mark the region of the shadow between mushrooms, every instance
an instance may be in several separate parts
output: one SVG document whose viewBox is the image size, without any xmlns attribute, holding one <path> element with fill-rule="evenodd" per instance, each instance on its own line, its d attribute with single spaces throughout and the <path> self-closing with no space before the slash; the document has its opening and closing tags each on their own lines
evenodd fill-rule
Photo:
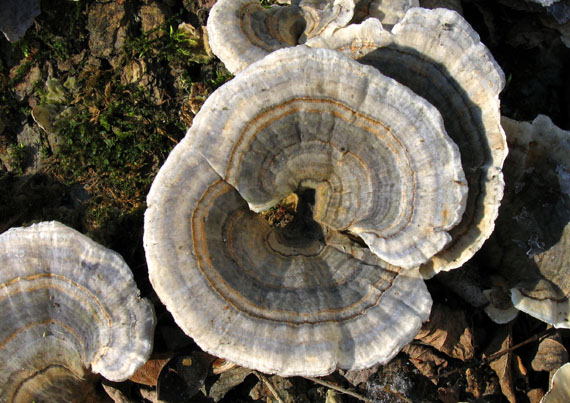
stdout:
<svg viewBox="0 0 570 403">
<path fill-rule="evenodd" d="M 112 381 L 123 381 L 133 374 L 148 358 L 151 352 L 155 320 L 153 307 L 147 300 L 141 299 L 130 269 L 118 254 L 101 246 L 78 232 L 57 222 L 44 222 L 25 228 L 13 228 L 0 236 L 0 401 L 16 402 L 49 401 L 96 401 L 94 383 L 97 378 L 93 373 L 98 373 Z"/>
<path fill-rule="evenodd" d="M 284 375 L 325 375 L 337 368 L 358 369 L 389 360 L 412 339 L 429 315 L 431 300 L 417 267 L 443 248 L 450 238 L 447 232 L 462 218 L 467 189 L 456 146 L 446 134 L 439 113 L 429 103 L 393 80 L 334 51 L 300 46 L 279 50 L 249 67 L 209 97 L 183 141 L 174 149 L 157 176 L 148 197 L 144 239 L 150 277 L 155 290 L 182 329 L 206 351 L 252 369 Z M 282 228 L 271 227 L 261 213 L 279 205 L 280 201 L 294 194 L 299 199 L 292 222 Z"/>
</svg>

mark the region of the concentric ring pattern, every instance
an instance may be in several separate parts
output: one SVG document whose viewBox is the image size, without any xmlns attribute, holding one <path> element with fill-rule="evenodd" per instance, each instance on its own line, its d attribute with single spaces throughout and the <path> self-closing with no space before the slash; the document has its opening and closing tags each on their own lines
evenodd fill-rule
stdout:
<svg viewBox="0 0 570 403">
<path fill-rule="evenodd" d="M 179 325 L 206 351 L 251 368 L 284 375 L 323 375 L 337 368 L 361 368 L 388 360 L 413 337 L 429 314 L 431 299 L 416 267 L 439 251 L 449 239 L 446 231 L 459 221 L 465 205 L 466 186 L 456 145 L 446 136 L 439 112 L 424 100 L 391 79 L 336 52 L 302 47 L 279 50 L 254 64 L 209 97 L 184 140 L 173 151 L 159 173 L 149 194 L 144 240 L 152 285 Z M 258 213 L 273 206 L 293 192 L 302 198 L 294 222 L 284 229 L 273 228 Z"/>
<path fill-rule="evenodd" d="M 126 379 L 147 360 L 151 351 L 155 320 L 152 306 L 148 301 L 141 299 L 130 269 L 119 255 L 103 247 L 76 231 L 56 222 L 44 222 L 25 228 L 11 229 L 0 236 L 0 377 L 0 397 L 6 401 L 49 401 L 53 399 L 79 398 L 90 391 L 91 372 L 98 373 L 111 380 L 118 381 Z"/>
</svg>

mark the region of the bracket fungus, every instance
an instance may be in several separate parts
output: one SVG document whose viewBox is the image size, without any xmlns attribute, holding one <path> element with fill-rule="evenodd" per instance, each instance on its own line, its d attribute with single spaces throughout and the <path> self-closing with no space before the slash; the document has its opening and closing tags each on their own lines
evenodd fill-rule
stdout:
<svg viewBox="0 0 570 403">
<path fill-rule="evenodd" d="M 369 17 L 375 18 L 379 20 L 385 28 L 391 29 L 394 25 L 402 19 L 406 12 L 411 8 L 420 6 L 420 0 L 360 0 L 356 2 L 355 15 L 356 22 L 360 22 Z"/>
<path fill-rule="evenodd" d="M 155 179 L 148 197 L 144 239 L 151 283 L 181 328 L 208 352 L 244 366 L 282 375 L 324 375 L 338 368 L 357 369 L 388 361 L 415 335 L 429 315 L 431 300 L 417 266 L 439 251 L 450 240 L 447 231 L 462 219 L 467 189 L 456 145 L 448 138 L 437 110 L 410 90 L 376 71 L 333 51 L 299 46 L 278 50 L 249 67 L 208 97 L 183 141 L 173 151 Z M 261 213 L 294 193 L 300 198 L 294 220 L 283 228 L 271 227 Z"/>
<path fill-rule="evenodd" d="M 332 33 L 336 28 L 344 26 L 349 23 L 352 18 L 354 10 L 354 0 L 293 0 L 290 5 L 265 7 L 261 6 L 259 0 L 218 0 L 210 12 L 207 24 L 210 44 L 213 53 L 222 60 L 230 72 L 236 73 L 275 50 L 296 45 L 312 37 Z"/>
<path fill-rule="evenodd" d="M 512 303 L 516 308 L 558 328 L 570 328 L 570 283 L 569 279 L 570 241 L 570 133 L 555 126 L 548 116 L 540 115 L 532 122 L 521 122 L 503 117 L 502 124 L 505 129 L 511 152 L 505 163 L 505 175 L 507 182 L 505 201 L 501 209 L 495 233 L 487 253 L 489 267 L 495 269 L 510 283 Z"/>
<path fill-rule="evenodd" d="M 2 269 L 0 273 L 0 401 L 86 401 L 93 390 L 93 371 L 113 381 L 125 380 L 148 359 L 151 351 L 155 320 L 153 307 L 148 301 L 141 299 L 132 274 L 122 258 L 118 254 L 103 247 L 76 231 L 57 222 L 44 222 L 25 228 L 14 228 L 0 235 L 0 259 Z"/>
<path fill-rule="evenodd" d="M 502 167 L 507 154 L 506 138 L 500 124 L 499 94 L 505 83 L 504 74 L 473 28 L 456 12 L 451 10 L 412 8 L 390 32 L 383 29 L 380 21 L 371 18 L 358 25 L 350 25 L 327 37 L 314 38 L 306 43 L 310 46 L 337 50 L 364 64 L 370 65 L 409 88 L 435 106 L 442 115 L 447 133 L 459 147 L 463 167 L 469 187 L 466 210 L 460 223 L 451 230 L 452 241 L 420 269 L 425 278 L 429 278 L 439 272 L 457 268 L 470 259 L 481 247 L 493 230 L 504 188 Z"/>
</svg>

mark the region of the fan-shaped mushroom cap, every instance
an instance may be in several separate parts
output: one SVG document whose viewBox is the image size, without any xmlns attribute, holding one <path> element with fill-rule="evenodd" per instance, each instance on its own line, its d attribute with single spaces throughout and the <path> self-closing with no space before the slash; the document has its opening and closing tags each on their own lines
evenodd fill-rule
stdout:
<svg viewBox="0 0 570 403">
<path fill-rule="evenodd" d="M 403 18 L 407 10 L 413 7 L 419 7 L 420 4 L 419 0 L 361 0 L 356 3 L 355 16 L 358 12 L 358 20 L 361 21 L 368 17 L 376 18 L 381 21 L 382 25 L 388 29 L 390 29 Z"/>
<path fill-rule="evenodd" d="M 220 58 L 232 73 L 236 73 L 275 50 L 296 45 L 312 37 L 329 33 L 338 27 L 346 25 L 352 18 L 354 7 L 354 0 L 301 0 L 293 1 L 291 6 L 274 6 L 267 8 L 261 6 L 258 0 L 218 0 L 210 12 L 207 26 L 209 35 L 210 46 L 214 54 Z"/>
<path fill-rule="evenodd" d="M 175 148 L 160 171 L 149 193 L 144 240 L 152 285 L 179 325 L 206 351 L 248 367 L 284 375 L 323 375 L 338 367 L 361 368 L 391 359 L 417 332 L 422 321 L 428 318 L 431 300 L 416 268 L 408 271 L 387 264 L 339 232 L 352 230 L 389 259 L 408 264 L 446 244 L 445 230 L 460 218 L 465 191 L 457 150 L 444 133 L 437 111 L 415 94 L 371 68 L 356 63 L 337 52 L 299 47 L 279 50 L 249 67 L 209 97 L 184 140 Z M 267 209 L 292 192 L 315 191 L 311 220 L 298 213 L 293 224 L 282 230 L 272 228 L 256 212 Z"/>
<path fill-rule="evenodd" d="M 489 301 L 488 305 L 484 309 L 484 310 L 491 320 L 498 324 L 505 324 L 515 319 L 519 312 L 512 304 L 511 300 L 509 297 L 509 293 L 499 289 L 483 290 L 485 296 L 487 297 Z"/>
<path fill-rule="evenodd" d="M 71 399 L 80 400 L 82 391 L 90 389 L 85 380 L 91 377 L 89 370 L 114 381 L 124 380 L 146 361 L 151 352 L 154 327 L 154 313 L 151 303 L 141 299 L 131 272 L 118 254 L 103 247 L 76 231 L 56 222 L 45 222 L 26 228 L 12 229 L 0 235 L 0 324 L 0 401 L 49 401 Z"/>
<path fill-rule="evenodd" d="M 222 178 L 237 189 L 253 211 L 261 213 L 300 188 L 309 187 L 316 190 L 316 200 L 313 216 L 316 221 L 339 231 L 349 231 L 361 237 L 376 255 L 389 263 L 407 268 L 418 266 L 443 248 L 449 240 L 448 232 L 461 218 L 466 190 L 457 148 L 445 133 L 437 110 L 405 87 L 370 68 L 354 62 L 339 53 L 322 49 L 314 50 L 301 46 L 294 49 L 283 50 L 250 70 L 210 97 L 209 108 L 194 124 L 190 133 L 198 150 Z"/>
<path fill-rule="evenodd" d="M 325 36 L 331 34 L 335 30 L 348 24 L 352 19 L 355 5 L 353 0 L 299 0 L 292 2 L 299 6 L 303 11 L 303 15 L 306 22 L 306 27 L 300 39 L 300 43 L 304 43 L 308 39 L 318 36 Z"/>
<path fill-rule="evenodd" d="M 502 256 L 496 268 L 512 283 L 511 297 L 515 307 L 556 327 L 570 328 L 570 223 L 570 133 L 555 126 L 547 116 L 540 115 L 532 122 L 520 122 L 504 117 L 502 121 L 512 151 L 505 165 L 505 176 L 508 181 L 505 206 L 501 210 L 497 226 L 497 238 Z"/>
<path fill-rule="evenodd" d="M 361 24 L 346 27 L 325 38 L 317 38 L 307 42 L 309 46 L 336 49 L 363 63 L 374 67 L 408 87 L 434 105 L 443 116 L 446 131 L 459 147 L 464 171 L 469 185 L 469 191 L 466 210 L 461 223 L 450 231 L 452 239 L 449 245 L 422 267 L 423 277 L 431 277 L 438 272 L 459 267 L 473 256 L 493 230 L 504 188 L 501 169 L 507 153 L 505 136 L 500 124 L 499 102 L 498 95 L 504 84 L 504 74 L 488 50 L 480 41 L 478 35 L 462 17 L 454 11 L 442 9 L 434 10 L 411 8 L 391 32 L 385 31 L 377 20 L 369 19 Z"/>
</svg>

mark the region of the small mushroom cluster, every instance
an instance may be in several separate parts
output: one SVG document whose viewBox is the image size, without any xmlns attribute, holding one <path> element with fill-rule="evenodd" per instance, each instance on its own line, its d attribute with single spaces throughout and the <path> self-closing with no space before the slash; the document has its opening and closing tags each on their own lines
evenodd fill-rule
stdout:
<svg viewBox="0 0 570 403">
<path fill-rule="evenodd" d="M 431 310 L 431 298 L 422 279 L 458 267 L 471 258 L 491 234 L 503 191 L 502 166 L 508 149 L 500 121 L 498 94 L 504 85 L 503 73 L 470 25 L 454 10 L 410 8 L 389 31 L 375 17 L 353 25 L 354 1 L 296 1 L 292 5 L 264 8 L 254 0 L 217 1 L 208 23 L 212 49 L 237 76 L 209 97 L 183 140 L 172 152 L 151 186 L 145 218 L 144 243 L 152 285 L 180 327 L 208 352 L 248 367 L 283 375 L 325 375 L 339 368 L 358 369 L 389 360 L 415 336 Z M 292 196 L 296 199 L 292 222 L 273 227 L 264 217 Z M 382 3 L 370 1 L 360 11 Z"/>
<path fill-rule="evenodd" d="M 570 328 L 570 284 L 569 280 L 570 236 L 570 133 L 555 126 L 548 116 L 540 115 L 532 122 L 521 122 L 504 117 L 502 121 L 509 142 L 510 154 L 505 164 L 505 173 L 508 183 L 505 194 L 505 203 L 501 208 L 496 230 L 487 252 L 487 265 L 503 277 L 510 291 L 514 307 L 558 328 Z"/>
<path fill-rule="evenodd" d="M 44 222 L 25 228 L 13 228 L 0 236 L 0 402 L 61 401 L 98 401 L 94 386 L 97 373 L 112 381 L 124 381 L 146 362 L 152 350 L 155 319 L 153 307 L 147 300 L 141 299 L 130 269 L 118 254 L 105 248 L 78 232 L 57 222 Z"/>
</svg>

